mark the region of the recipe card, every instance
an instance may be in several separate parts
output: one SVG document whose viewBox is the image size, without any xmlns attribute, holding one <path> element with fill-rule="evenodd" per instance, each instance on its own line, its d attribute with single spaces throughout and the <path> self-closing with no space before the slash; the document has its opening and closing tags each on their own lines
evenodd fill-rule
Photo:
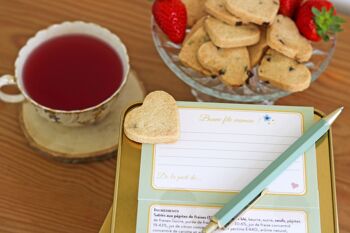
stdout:
<svg viewBox="0 0 350 233">
<path fill-rule="evenodd" d="M 299 113 L 248 111 L 238 110 L 234 111 L 205 109 L 179 108 L 181 123 L 181 137 L 175 144 L 159 144 L 154 146 L 154 164 L 152 180 L 154 189 L 189 190 L 235 192 L 239 191 L 262 171 L 303 133 L 303 116 Z M 302 194 L 305 190 L 305 176 L 304 157 L 302 156 L 292 165 L 272 184 L 267 189 L 272 193 Z"/>
<path fill-rule="evenodd" d="M 313 109 L 307 108 L 222 104 L 218 105 L 208 104 L 198 104 L 194 106 L 179 102 L 180 126 L 180 138 L 176 143 L 151 145 L 145 144 L 142 148 L 141 170 L 140 175 L 137 233 L 168 232 L 200 232 L 214 214 L 236 194 L 258 175 L 296 140 L 297 140 L 312 123 Z M 296 232 L 300 233 L 319 232 L 320 224 L 319 220 L 318 197 L 315 151 L 313 147 L 308 152 L 301 156 L 267 187 L 267 194 L 251 209 L 246 212 L 223 232 L 241 233 L 246 232 Z"/>
</svg>

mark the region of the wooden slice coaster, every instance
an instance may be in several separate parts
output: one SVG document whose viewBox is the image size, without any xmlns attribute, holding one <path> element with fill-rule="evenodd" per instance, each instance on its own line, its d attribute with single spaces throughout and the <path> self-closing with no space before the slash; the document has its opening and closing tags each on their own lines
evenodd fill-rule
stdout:
<svg viewBox="0 0 350 233">
<path fill-rule="evenodd" d="M 68 127 L 50 122 L 38 115 L 31 104 L 27 103 L 23 103 L 20 118 L 20 125 L 30 145 L 43 154 L 63 162 L 72 163 L 77 163 L 97 161 L 113 157 L 117 148 L 120 128 L 120 119 L 125 109 L 132 104 L 136 102 L 141 102 L 144 98 L 145 92 L 134 71 L 131 71 L 129 75 L 128 80 L 121 92 L 113 104 L 111 112 L 100 122 L 93 125 L 81 127 Z"/>
</svg>

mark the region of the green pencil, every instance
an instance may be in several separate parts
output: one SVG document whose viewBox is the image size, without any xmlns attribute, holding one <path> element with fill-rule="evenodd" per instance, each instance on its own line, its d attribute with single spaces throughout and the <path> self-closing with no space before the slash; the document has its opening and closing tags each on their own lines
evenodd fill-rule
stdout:
<svg viewBox="0 0 350 233">
<path fill-rule="evenodd" d="M 264 170 L 252 181 L 236 195 L 234 196 L 232 200 L 228 203 L 213 216 L 209 224 L 203 229 L 203 233 L 210 233 L 219 228 L 224 228 L 234 220 L 258 198 L 260 197 L 267 186 L 273 181 L 299 157 L 306 151 L 321 137 L 327 132 L 332 124 L 340 114 L 344 108 L 342 107 L 317 122 L 299 138 L 285 151 Z"/>
</svg>

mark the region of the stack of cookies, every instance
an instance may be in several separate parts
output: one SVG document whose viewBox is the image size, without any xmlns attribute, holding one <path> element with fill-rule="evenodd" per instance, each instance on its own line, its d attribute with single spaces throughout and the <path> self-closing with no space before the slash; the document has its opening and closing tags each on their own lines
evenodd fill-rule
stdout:
<svg viewBox="0 0 350 233">
<path fill-rule="evenodd" d="M 301 36 L 293 20 L 282 15 L 278 15 L 279 5 L 279 0 L 183 0 L 187 8 L 189 25 L 191 29 L 183 43 L 179 56 L 181 63 L 207 76 L 217 77 L 225 84 L 231 86 L 242 86 L 250 76 L 252 67 L 258 66 L 258 73 L 261 80 L 268 82 L 272 85 L 283 90 L 291 92 L 303 91 L 311 84 L 311 74 L 304 64 L 312 57 L 312 46 L 308 40 Z M 207 14 L 202 16 L 204 10 Z"/>
</svg>

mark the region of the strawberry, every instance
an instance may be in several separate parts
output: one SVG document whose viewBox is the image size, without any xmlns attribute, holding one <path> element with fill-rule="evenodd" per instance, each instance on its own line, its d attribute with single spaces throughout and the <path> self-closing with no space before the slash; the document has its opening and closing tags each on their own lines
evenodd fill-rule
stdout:
<svg viewBox="0 0 350 233">
<path fill-rule="evenodd" d="M 180 0 L 156 0 L 153 4 L 152 8 L 152 12 L 156 22 L 162 30 L 169 38 L 172 42 L 177 43 L 181 43 L 184 39 L 186 34 L 187 14 L 185 6 Z"/>
<path fill-rule="evenodd" d="M 301 4 L 302 0 L 280 0 L 280 6 L 279 13 L 286 16 L 291 18 L 293 17 L 295 12 Z"/>
<path fill-rule="evenodd" d="M 315 41 L 319 41 L 322 39 L 327 42 L 330 38 L 330 36 L 338 32 L 342 31 L 341 24 L 345 22 L 342 18 L 336 16 L 336 11 L 332 3 L 327 0 L 309 0 L 302 4 L 298 10 L 296 17 L 296 23 L 299 29 L 300 33 L 310 40 Z"/>
</svg>

